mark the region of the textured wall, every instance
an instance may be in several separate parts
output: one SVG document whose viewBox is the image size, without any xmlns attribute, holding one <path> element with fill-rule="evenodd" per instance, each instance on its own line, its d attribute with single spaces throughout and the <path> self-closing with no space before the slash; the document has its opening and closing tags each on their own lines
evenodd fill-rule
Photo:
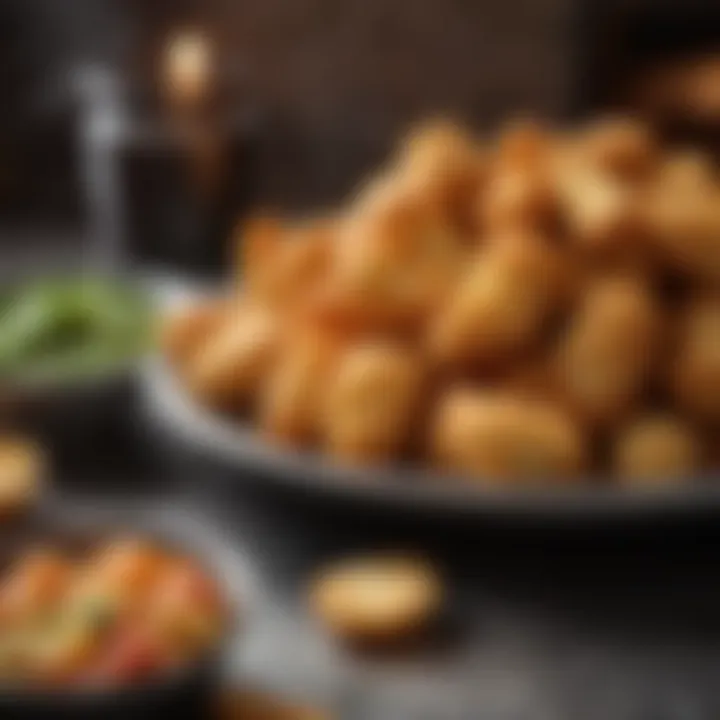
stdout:
<svg viewBox="0 0 720 720">
<path fill-rule="evenodd" d="M 283 147 L 274 163 L 286 163 L 287 169 L 269 167 L 273 193 L 291 200 L 333 200 L 345 193 L 360 172 L 384 154 L 388 145 L 410 120 L 437 112 L 454 114 L 477 126 L 491 125 L 508 113 L 529 111 L 551 116 L 562 114 L 571 102 L 574 64 L 573 2 L 567 0 L 271 0 L 236 3 L 215 1 L 209 11 L 216 21 L 213 26 L 232 59 L 246 79 L 248 96 L 271 108 L 280 116 L 274 137 Z M 295 172 L 304 178 L 299 184 Z"/>
<path fill-rule="evenodd" d="M 266 198 L 290 207 L 331 203 L 344 195 L 363 171 L 379 160 L 400 131 L 413 119 L 441 111 L 457 115 L 478 126 L 490 125 L 509 112 L 531 111 L 546 115 L 562 114 L 572 100 L 577 36 L 572 22 L 580 0 L 67 0 L 0 0 L 0 23 L 10 36 L 0 49 L 0 86 L 5 97 L 17 98 L 4 112 L 17 128 L 27 129 L 26 112 L 36 114 L 38 131 L 52 138 L 54 117 L 68 112 L 69 99 L 55 93 L 57 76 L 86 59 L 101 60 L 146 72 L 159 38 L 171 28 L 186 23 L 206 25 L 218 45 L 229 73 L 242 79 L 241 103 L 266 111 L 269 121 L 264 127 L 262 187 Z M 37 140 L 29 137 L 24 146 L 39 146 Z M 55 184 L 59 188 L 70 187 L 61 177 Z M 8 152 L 18 143 L 6 142 Z"/>
</svg>

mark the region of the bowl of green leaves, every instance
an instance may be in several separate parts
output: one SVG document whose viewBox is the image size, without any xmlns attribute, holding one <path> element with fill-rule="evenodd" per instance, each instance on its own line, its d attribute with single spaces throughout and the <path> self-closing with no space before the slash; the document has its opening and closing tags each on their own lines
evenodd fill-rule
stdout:
<svg viewBox="0 0 720 720">
<path fill-rule="evenodd" d="M 106 377 L 133 364 L 148 348 L 152 338 L 150 301 L 140 287 L 124 280 L 95 277 L 64 277 L 27 281 L 0 291 L 0 380 L 21 387 L 45 387 L 53 385 L 82 384 Z"/>
<path fill-rule="evenodd" d="M 142 284 L 130 278 L 79 273 L 72 275 L 58 275 L 6 282 L 0 289 L 0 408 L 13 424 L 60 428 L 77 427 L 83 418 L 90 427 L 114 411 L 107 398 L 126 400 L 132 393 L 138 366 L 151 347 L 153 338 L 153 316 L 150 296 Z"/>
</svg>

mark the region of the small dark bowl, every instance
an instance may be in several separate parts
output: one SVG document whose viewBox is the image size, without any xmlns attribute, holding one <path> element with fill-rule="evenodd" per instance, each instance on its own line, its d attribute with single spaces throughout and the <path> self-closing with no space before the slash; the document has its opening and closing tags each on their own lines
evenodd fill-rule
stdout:
<svg viewBox="0 0 720 720">
<path fill-rule="evenodd" d="M 14 430 L 24 432 L 37 438 L 59 461 L 74 465 L 89 460 L 89 454 L 103 456 L 120 442 L 133 443 L 136 423 L 139 367 L 145 354 L 151 352 L 151 342 L 148 348 L 111 363 L 95 372 L 41 379 L 6 378 L 0 379 L 0 422 Z M 88 274 L 118 283 L 147 297 L 147 304 L 151 322 L 156 310 L 152 279 L 145 276 L 75 267 L 40 271 L 27 271 L 7 279 L 0 275 L 0 287 L 21 286 L 25 280 L 30 282 L 39 278 L 57 279 L 81 277 Z"/>
<path fill-rule="evenodd" d="M 234 627 L 232 615 L 228 620 L 228 630 L 215 647 L 179 671 L 156 677 L 140 683 L 101 689 L 67 688 L 69 689 L 16 688 L 0 685 L 0 717 L 24 720 L 39 720 L 61 718 L 77 720 L 141 720 L 164 717 L 183 718 L 202 720 L 209 717 L 219 688 L 224 663 Z M 0 573 L 27 547 L 53 547 L 72 554 L 87 550 L 115 537 L 138 535 L 158 544 L 197 558 L 198 554 L 174 539 L 170 540 L 144 528 L 120 527 L 116 530 L 97 524 L 77 527 L 57 521 L 45 522 L 42 530 L 24 528 L 18 531 L 4 543 L 0 557 Z M 219 582 L 218 575 L 201 556 L 200 561 L 207 572 Z M 224 592 L 231 605 L 233 600 Z"/>
<path fill-rule="evenodd" d="M 71 382 L 30 385 L 15 384 L 11 389 L 5 388 L 2 411 L 3 423 L 14 431 L 20 431 L 38 440 L 58 461 L 75 464 L 91 460 L 89 456 L 102 455 L 119 440 L 123 442 L 131 435 L 137 410 L 137 374 L 134 366 L 122 365 L 94 378 L 80 379 Z"/>
</svg>

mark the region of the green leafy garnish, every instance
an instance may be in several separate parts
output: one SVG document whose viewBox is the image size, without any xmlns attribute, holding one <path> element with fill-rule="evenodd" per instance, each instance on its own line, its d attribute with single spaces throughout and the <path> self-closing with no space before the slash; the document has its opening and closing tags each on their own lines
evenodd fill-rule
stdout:
<svg viewBox="0 0 720 720">
<path fill-rule="evenodd" d="M 67 379 L 100 373 L 138 356 L 148 347 L 151 339 L 150 307 L 147 298 L 138 290 L 116 281 L 97 278 L 77 278 L 40 281 L 9 290 L 0 300 L 0 374 L 3 378 L 36 381 Z"/>
</svg>

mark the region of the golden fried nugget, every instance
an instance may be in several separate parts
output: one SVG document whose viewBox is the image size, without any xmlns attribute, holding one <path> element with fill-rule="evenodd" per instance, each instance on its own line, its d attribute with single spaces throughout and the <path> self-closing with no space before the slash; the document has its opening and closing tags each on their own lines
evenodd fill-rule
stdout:
<svg viewBox="0 0 720 720">
<path fill-rule="evenodd" d="M 316 328 L 295 332 L 282 343 L 279 357 L 263 389 L 259 404 L 260 425 L 267 434 L 280 441 L 301 445 L 310 444 L 319 439 L 322 427 L 322 410 L 328 379 L 333 374 L 345 342 L 336 334 Z"/>
<path fill-rule="evenodd" d="M 592 171 L 570 173 L 560 184 L 560 190 L 569 238 L 583 250 L 608 257 L 621 255 L 628 258 L 646 253 L 645 245 L 649 230 L 643 211 L 643 207 L 637 191 L 606 174 Z"/>
<path fill-rule="evenodd" d="M 224 317 L 231 311 L 233 299 L 223 298 L 219 299 L 214 298 L 197 302 L 185 307 L 172 311 L 164 318 L 161 330 L 160 345 L 165 356 L 173 365 L 185 365 L 222 322 Z"/>
<path fill-rule="evenodd" d="M 443 601 L 443 584 L 432 566 L 422 560 L 409 557 L 380 555 L 343 560 L 323 570 L 311 584 L 309 601 L 312 611 L 333 634 L 345 641 L 362 644 L 397 642 L 411 639 L 424 630 L 440 611 Z"/>
<path fill-rule="evenodd" d="M 468 131 L 452 120 L 437 118 L 415 126 L 401 142 L 399 154 L 399 164 L 404 167 L 414 169 L 419 173 L 431 171 L 438 171 L 453 174 L 460 174 L 469 171 L 470 162 L 478 149 L 477 144 Z"/>
<path fill-rule="evenodd" d="M 720 187 L 689 192 L 680 191 L 666 183 L 647 195 L 644 207 L 645 218 L 651 230 L 650 237 L 653 247 L 668 266 L 680 274 L 714 287 L 720 286 Z"/>
<path fill-rule="evenodd" d="M 246 296 L 256 301 L 275 307 L 281 307 L 296 302 L 317 285 L 323 277 L 329 265 L 332 247 L 339 223 L 334 217 L 306 221 L 291 227 L 285 227 L 272 218 L 257 218 L 249 223 L 240 237 L 242 260 L 242 280 Z"/>
<path fill-rule="evenodd" d="M 13 515 L 28 509 L 39 498 L 45 469 L 45 460 L 42 452 L 37 444 L 17 437 L 5 437 L 0 440 L 0 516 Z"/>
<path fill-rule="evenodd" d="M 616 440 L 614 450 L 614 470 L 619 479 L 627 483 L 651 485 L 691 478 L 699 469 L 702 463 L 702 445 L 691 427 L 681 419 L 670 415 L 657 414 L 638 418 L 628 426 L 622 429 Z"/>
<path fill-rule="evenodd" d="M 539 239 L 524 235 L 499 238 L 478 253 L 431 327 L 428 342 L 431 355 L 442 363 L 463 365 L 469 362 L 492 364 L 505 359 L 526 347 L 536 340 L 545 322 L 567 290 L 562 278 L 563 268 L 555 250 Z"/>
<path fill-rule="evenodd" d="M 589 287 L 578 311 L 560 344 L 555 365 L 556 381 L 572 406 L 590 421 L 609 422 L 630 409 L 647 384 L 660 329 L 661 318 L 653 298 L 642 283 L 632 278 L 616 276 L 606 276 L 598 279 Z"/>
<path fill-rule="evenodd" d="M 531 231 L 554 233 L 558 231 L 560 223 L 559 200 L 555 187 L 551 161 L 556 151 L 556 139 L 539 125 L 530 121 L 517 121 L 504 128 L 500 134 L 498 145 L 487 179 L 475 199 L 476 216 L 479 227 L 485 232 L 494 233 L 520 229 Z"/>
<path fill-rule="evenodd" d="M 593 123 L 580 134 L 578 143 L 580 156 L 591 166 L 626 180 L 636 180 L 645 178 L 656 169 L 659 158 L 659 152 L 655 138 L 649 128 L 640 121 L 627 118 L 607 118 Z"/>
<path fill-rule="evenodd" d="M 478 205 L 478 225 L 487 232 L 494 233 L 515 230 L 535 231 L 553 233 L 557 231 L 560 223 L 560 209 L 558 196 L 550 175 L 545 168 L 524 168 L 506 167 L 494 172 L 481 192 Z"/>
<path fill-rule="evenodd" d="M 273 263 L 284 235 L 283 224 L 279 218 L 268 215 L 257 215 L 241 222 L 236 231 L 234 240 L 236 251 L 236 273 L 238 282 L 242 284 L 243 290 L 249 297 L 263 297 L 273 271 Z"/>
<path fill-rule="evenodd" d="M 720 424 L 720 294 L 714 293 L 700 296 L 693 300 L 685 312 L 681 325 L 677 355 L 674 359 L 671 374 L 672 387 L 677 404 L 699 420 Z"/>
<path fill-rule="evenodd" d="M 326 300 L 334 314 L 344 317 L 352 324 L 375 329 L 415 326 L 445 297 L 461 269 L 465 251 L 459 239 L 432 207 L 423 204 L 419 197 L 400 189 L 390 192 L 369 207 L 349 218 L 339 239 L 328 281 L 324 288 Z"/>
<path fill-rule="evenodd" d="M 497 164 L 503 167 L 511 167 L 515 169 L 538 169 L 547 165 L 556 151 L 557 140 L 551 132 L 537 121 L 526 118 L 509 122 L 502 130 L 498 139 Z"/>
<path fill-rule="evenodd" d="M 490 483 L 512 481 L 534 482 L 564 481 L 585 469 L 586 457 L 585 438 L 575 421 L 559 406 L 545 401 L 518 397 L 501 392 L 471 388 L 460 388 L 448 392 L 441 400 L 432 424 L 432 446 L 435 458 L 439 465 L 447 470 L 471 476 Z"/>
<path fill-rule="evenodd" d="M 684 193 L 705 192 L 711 187 L 716 184 L 718 179 L 715 167 L 709 155 L 695 150 L 681 150 L 669 154 L 664 159 L 660 169 L 658 182 L 674 192 Z"/>
<path fill-rule="evenodd" d="M 473 138 L 461 127 L 449 121 L 437 120 L 422 125 L 409 133 L 401 147 L 397 165 L 400 180 L 420 195 L 425 203 L 435 206 L 454 230 L 463 233 L 472 232 L 473 222 L 470 205 L 482 184 L 486 171 L 486 159 Z"/>
<path fill-rule="evenodd" d="M 354 345 L 344 353 L 333 376 L 328 380 L 324 410 L 324 438 L 326 450 L 335 457 L 354 462 L 368 462 L 393 458 L 403 451 L 409 440 L 414 427 L 414 416 L 422 394 L 424 374 L 422 364 L 418 357 L 410 351 L 389 344 L 377 342 Z"/>
<path fill-rule="evenodd" d="M 244 304 L 236 307 L 190 361 L 186 371 L 186 380 L 192 393 L 211 406 L 230 410 L 244 408 L 254 399 L 262 382 L 267 375 L 276 352 L 280 330 L 277 317 L 265 308 L 250 304 Z"/>
</svg>

